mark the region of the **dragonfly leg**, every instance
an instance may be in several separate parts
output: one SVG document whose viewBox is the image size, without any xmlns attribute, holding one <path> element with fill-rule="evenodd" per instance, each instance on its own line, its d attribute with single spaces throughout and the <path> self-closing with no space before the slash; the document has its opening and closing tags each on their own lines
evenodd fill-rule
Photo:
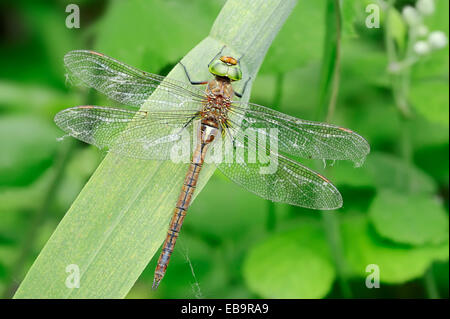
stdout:
<svg viewBox="0 0 450 319">
<path fill-rule="evenodd" d="M 209 62 L 208 67 L 208 69 L 211 64 L 213 62 L 221 55 L 226 46 L 227 45 L 224 45 L 219 52 L 215 55 L 213 59 Z"/>
<path fill-rule="evenodd" d="M 203 85 L 208 83 L 208 81 L 193 81 L 189 74 L 188 70 L 187 69 L 184 64 L 180 61 L 179 64 L 182 66 L 189 81 L 192 85 Z M 208 69 L 209 67 L 213 61 L 217 59 L 222 53 L 226 46 L 225 44 L 221 49 L 209 63 L 208 65 Z"/>
<path fill-rule="evenodd" d="M 208 83 L 208 81 L 193 81 L 190 76 L 187 69 L 184 64 L 180 61 L 179 64 L 182 66 L 189 81 L 192 85 L 203 85 Z"/>
<path fill-rule="evenodd" d="M 181 134 L 184 129 L 190 125 L 193 121 L 194 120 L 199 117 L 200 112 L 198 112 L 188 120 L 183 126 L 178 133 L 179 134 Z"/>
<path fill-rule="evenodd" d="M 234 91 L 234 93 L 237 97 L 242 98 L 243 94 L 244 96 L 245 90 L 246 88 L 248 83 L 251 79 L 251 77 L 249 77 L 245 83 L 243 89 L 242 88 L 242 92 L 239 93 L 239 92 Z"/>
</svg>

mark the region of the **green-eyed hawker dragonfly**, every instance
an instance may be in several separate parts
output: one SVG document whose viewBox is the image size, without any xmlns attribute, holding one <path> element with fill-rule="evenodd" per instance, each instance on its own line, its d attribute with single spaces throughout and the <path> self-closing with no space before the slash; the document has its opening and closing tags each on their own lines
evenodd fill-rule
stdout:
<svg viewBox="0 0 450 319">
<path fill-rule="evenodd" d="M 222 55 L 223 48 L 207 66 L 213 78 L 208 81 L 193 81 L 186 67 L 180 62 L 189 83 L 142 71 L 97 52 L 81 50 L 68 52 L 63 59 L 69 75 L 128 107 L 79 106 L 66 109 L 56 114 L 55 121 L 58 126 L 71 136 L 110 152 L 138 159 L 170 160 L 176 143 L 187 133 L 192 136 L 195 144 L 189 152 L 189 166 L 169 227 L 155 271 L 153 288 L 157 288 L 164 275 L 197 183 L 198 177 L 210 149 L 219 144 L 228 160 L 215 161 L 218 169 L 236 183 L 248 190 L 268 200 L 321 210 L 336 209 L 342 206 L 342 197 L 334 185 L 326 178 L 288 157 L 328 160 L 349 160 L 360 164 L 369 152 L 369 145 L 365 139 L 351 130 L 330 124 L 303 120 L 251 103 L 239 102 L 242 93 L 234 91 L 232 83 L 243 79 L 240 61 L 230 56 Z M 268 163 L 253 154 L 256 148 L 249 148 L 250 144 L 257 145 L 262 154 L 272 158 L 276 164 L 268 172 L 261 169 Z M 206 90 L 200 90 L 194 85 L 206 85 Z"/>
</svg>

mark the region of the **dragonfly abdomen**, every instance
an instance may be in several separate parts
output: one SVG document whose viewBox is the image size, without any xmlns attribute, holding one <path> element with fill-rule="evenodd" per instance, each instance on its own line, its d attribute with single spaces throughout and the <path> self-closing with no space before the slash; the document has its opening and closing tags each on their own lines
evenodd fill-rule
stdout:
<svg viewBox="0 0 450 319">
<path fill-rule="evenodd" d="M 169 227 L 155 271 L 153 285 L 153 289 L 156 289 L 164 276 L 172 253 L 182 225 L 193 196 L 200 172 L 202 168 L 206 152 L 210 143 L 213 141 L 218 132 L 217 124 L 211 125 L 215 123 L 201 123 L 200 134 L 197 145 L 196 150 L 195 150 L 179 196 Z"/>
<path fill-rule="evenodd" d="M 155 271 L 153 285 L 153 289 L 156 289 L 164 276 L 177 239 L 180 231 L 194 192 L 201 166 L 195 163 L 191 163 L 188 173 L 186 175 L 184 183 L 170 222 L 169 228 L 162 249 Z"/>
</svg>

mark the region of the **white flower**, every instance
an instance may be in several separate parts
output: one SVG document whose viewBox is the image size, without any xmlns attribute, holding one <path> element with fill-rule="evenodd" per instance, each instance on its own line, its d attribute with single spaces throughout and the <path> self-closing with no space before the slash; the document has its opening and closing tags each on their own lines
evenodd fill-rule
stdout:
<svg viewBox="0 0 450 319">
<path fill-rule="evenodd" d="M 441 31 L 435 31 L 431 32 L 428 38 L 428 42 L 430 46 L 434 49 L 440 49 L 446 46 L 447 44 L 447 37 L 445 33 Z"/>
<path fill-rule="evenodd" d="M 429 44 L 425 41 L 417 41 L 414 45 L 414 50 L 416 54 L 421 55 L 425 55 L 430 52 L 430 48 Z"/>
<path fill-rule="evenodd" d="M 421 17 L 418 12 L 414 7 L 410 6 L 405 6 L 402 11 L 402 13 L 403 17 L 407 24 L 408 24 L 411 26 L 415 26 L 421 23 Z"/>
<path fill-rule="evenodd" d="M 423 15 L 432 15 L 435 10 L 434 0 L 418 0 L 416 4 L 416 7 L 419 12 Z"/>
</svg>

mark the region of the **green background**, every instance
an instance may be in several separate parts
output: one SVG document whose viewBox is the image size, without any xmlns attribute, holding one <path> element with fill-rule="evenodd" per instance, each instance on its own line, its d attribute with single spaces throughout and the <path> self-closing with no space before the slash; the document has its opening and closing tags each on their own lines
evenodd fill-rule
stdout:
<svg viewBox="0 0 450 319">
<path fill-rule="evenodd" d="M 406 97 L 412 115 L 405 121 L 395 104 L 395 80 L 387 70 L 390 58 L 385 44 L 386 24 L 377 29 L 365 28 L 365 6 L 372 1 L 345 0 L 341 9 L 342 20 L 340 83 L 336 109 L 330 122 L 350 128 L 364 136 L 371 144 L 371 153 L 360 169 L 347 162 L 326 163 L 307 161 L 303 162 L 331 179 L 343 194 L 344 206 L 336 212 L 321 212 L 268 202 L 242 189 L 216 172 L 191 207 L 165 278 L 157 292 L 150 291 L 155 263 L 153 259 L 129 293 L 128 298 L 343 298 L 401 298 L 448 297 L 448 205 L 449 199 L 448 46 L 421 58 L 408 75 L 410 88 Z M 149 72 L 165 74 L 193 47 L 207 35 L 224 2 L 220 1 L 133 1 L 80 1 L 81 29 L 65 28 L 67 1 L 17 1 L 1 4 L 0 82 L 0 294 L 10 298 L 60 221 L 104 156 L 100 150 L 69 138 L 57 142 L 56 138 L 64 135 L 53 122 L 53 117 L 60 109 L 83 104 L 112 105 L 98 93 L 66 84 L 62 59 L 69 50 L 91 48 Z M 251 101 L 303 119 L 316 119 L 323 105 L 324 75 L 327 71 L 329 0 L 310 1 L 300 0 L 270 48 L 252 88 Z M 442 30 L 448 35 L 448 0 L 436 0 L 437 12 L 424 22 L 430 30 Z M 366 289 L 366 267 L 372 264 L 379 265 L 381 288 Z M 390 19 L 399 51 L 406 40 L 406 26 L 400 19 Z M 396 1 L 396 10 L 415 1 Z"/>
</svg>

